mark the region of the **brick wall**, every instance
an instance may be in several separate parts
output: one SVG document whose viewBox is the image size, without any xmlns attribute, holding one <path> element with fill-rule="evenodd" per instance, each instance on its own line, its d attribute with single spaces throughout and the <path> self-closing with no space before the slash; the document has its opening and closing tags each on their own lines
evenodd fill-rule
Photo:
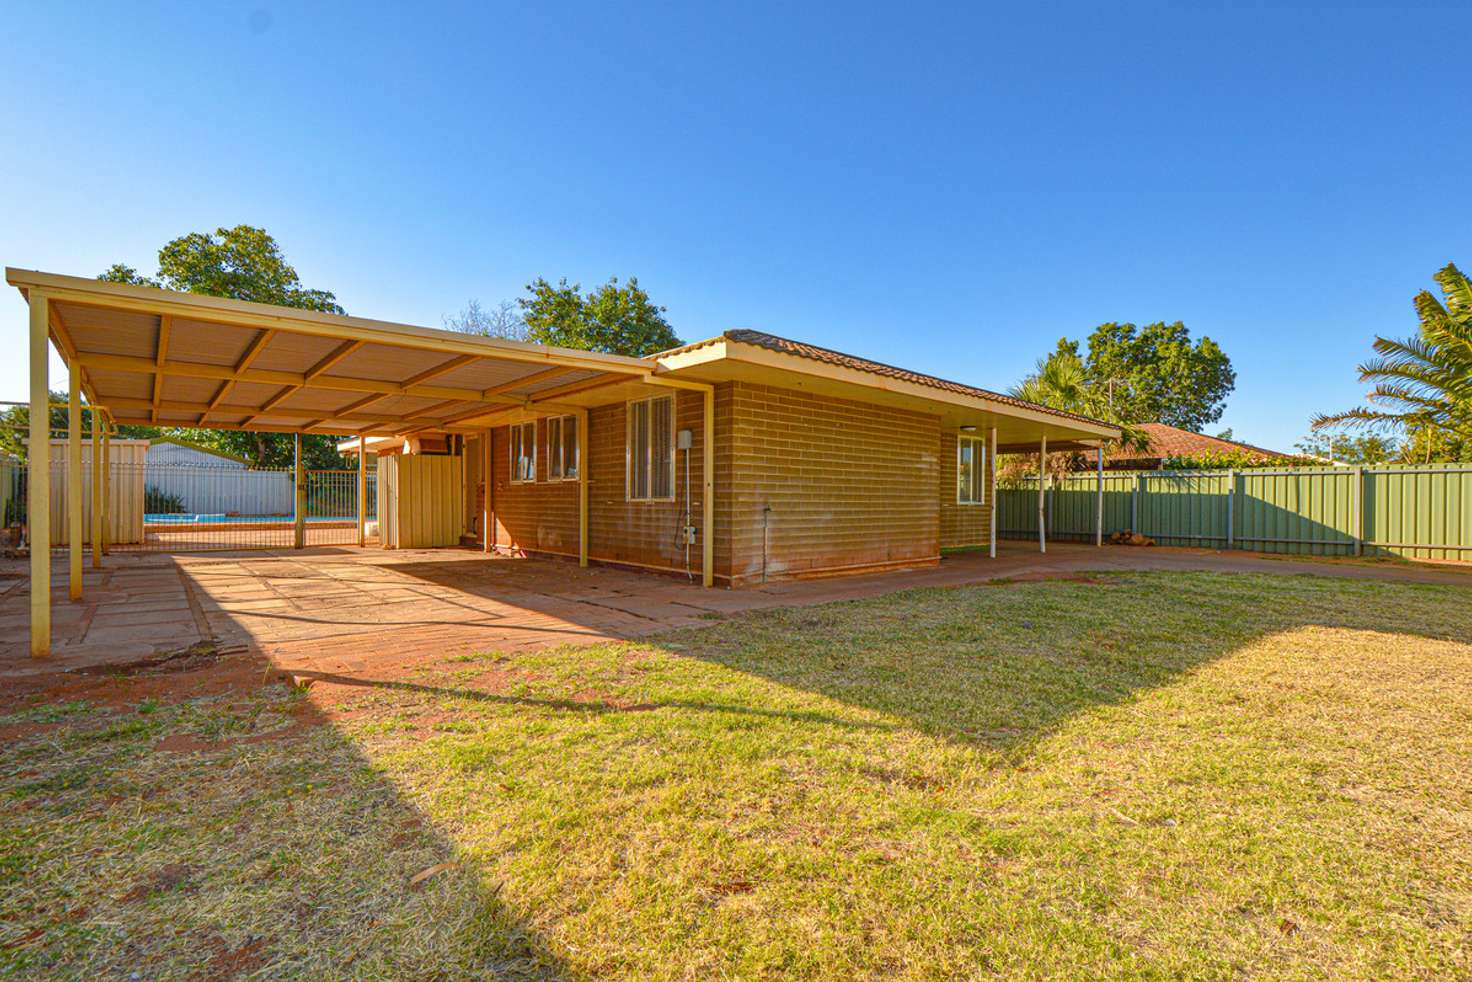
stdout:
<svg viewBox="0 0 1472 982">
<path fill-rule="evenodd" d="M 732 441 L 729 479 L 717 485 L 717 502 L 731 541 L 731 573 L 737 585 L 760 581 L 938 562 L 940 441 L 939 420 L 934 416 L 748 383 L 732 383 L 724 394 Z"/>
<path fill-rule="evenodd" d="M 685 549 L 676 540 L 686 512 L 686 452 L 675 451 L 675 501 L 628 501 L 626 495 L 626 403 L 616 403 L 589 410 L 589 558 L 685 572 Z M 498 545 L 522 550 L 575 556 L 578 551 L 578 483 L 547 481 L 547 424 L 538 420 L 538 482 L 511 483 L 508 426 L 493 430 L 494 498 Z M 675 391 L 675 431 L 689 429 L 694 437 L 690 452 L 690 519 L 697 529 L 701 528 L 703 443 L 702 396 L 699 392 Z M 730 569 L 729 548 L 717 534 L 715 563 L 717 576 Z M 690 568 L 699 575 L 702 549 L 698 537 L 690 551 Z M 717 450 L 717 474 L 721 471 L 724 456 Z M 727 450 L 723 463 L 729 471 L 730 455 Z M 717 531 L 724 526 L 717 514 Z M 717 422 L 720 418 L 720 399 L 718 394 Z"/>
<path fill-rule="evenodd" d="M 988 485 L 985 494 L 986 501 L 984 505 L 960 504 L 957 500 L 957 433 L 944 431 L 941 435 L 941 450 L 939 492 L 940 512 L 940 542 L 942 549 L 989 544 L 990 538 L 990 520 L 994 491 L 991 474 L 990 460 L 986 461 Z"/>
<path fill-rule="evenodd" d="M 717 385 L 715 400 L 715 575 L 719 583 L 740 586 L 787 578 L 838 574 L 938 562 L 940 547 L 980 527 L 985 542 L 986 508 L 968 508 L 959 516 L 954 505 L 954 435 L 947 445 L 936 416 L 733 381 Z M 675 538 L 685 511 L 685 453 L 676 452 L 676 502 L 629 502 L 625 493 L 626 404 L 618 403 L 589 410 L 589 557 L 593 559 L 684 572 L 686 558 Z M 497 545 L 533 552 L 577 554 L 577 485 L 546 481 L 546 421 L 538 421 L 538 483 L 511 484 L 508 427 L 492 433 Z M 697 528 L 701 525 L 702 403 L 700 392 L 676 392 L 676 430 L 692 430 L 690 514 Z M 700 572 L 699 542 L 691 549 L 691 568 Z M 945 514 L 952 514 L 950 530 L 941 532 Z"/>
</svg>

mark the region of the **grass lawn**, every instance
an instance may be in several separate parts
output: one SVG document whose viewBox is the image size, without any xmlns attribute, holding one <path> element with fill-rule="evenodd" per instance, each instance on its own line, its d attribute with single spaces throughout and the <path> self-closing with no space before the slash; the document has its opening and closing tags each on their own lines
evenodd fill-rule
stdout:
<svg viewBox="0 0 1472 982">
<path fill-rule="evenodd" d="M 28 978 L 311 977 L 948 978 L 959 977 L 1472 977 L 1472 590 L 1303 576 L 1121 573 L 1085 582 L 1036 582 L 911 592 L 874 600 L 759 613 L 636 643 L 457 658 L 391 679 L 323 678 L 304 693 L 244 669 L 108 679 L 0 717 L 0 971 Z"/>
</svg>

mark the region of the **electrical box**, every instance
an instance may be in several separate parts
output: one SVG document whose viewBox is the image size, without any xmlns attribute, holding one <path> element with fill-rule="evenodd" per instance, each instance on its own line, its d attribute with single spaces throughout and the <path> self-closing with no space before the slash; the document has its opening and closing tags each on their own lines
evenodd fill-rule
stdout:
<svg viewBox="0 0 1472 982">
<path fill-rule="evenodd" d="M 676 447 L 680 450 L 690 450 L 693 445 L 693 432 L 688 429 L 684 429 L 677 432 L 677 442 Z"/>
</svg>

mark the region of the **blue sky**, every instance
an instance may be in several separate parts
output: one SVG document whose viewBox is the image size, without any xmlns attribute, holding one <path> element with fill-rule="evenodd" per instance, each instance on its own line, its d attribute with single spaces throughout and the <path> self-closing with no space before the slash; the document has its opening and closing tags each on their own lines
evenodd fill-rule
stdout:
<svg viewBox="0 0 1472 982">
<path fill-rule="evenodd" d="M 308 285 L 333 290 L 350 313 L 435 326 L 472 296 L 487 304 L 515 296 L 538 274 L 585 284 L 636 274 L 686 340 L 750 326 L 997 389 L 1013 384 L 1061 336 L 1082 337 L 1103 320 L 1181 320 L 1228 350 L 1239 376 L 1222 423 L 1241 439 L 1289 449 L 1312 413 L 1358 402 L 1355 368 L 1375 332 L 1412 332 L 1411 296 L 1448 260 L 1472 267 L 1467 101 L 1472 10 L 1466 4 L 858 5 L 313 5 L 221 2 L 183 5 L 18 3 L 8 6 L 0 169 L 5 188 L 0 263 L 90 276 L 118 260 L 152 273 L 159 245 L 180 233 L 248 222 L 274 233 Z M 10 290 L 0 309 L 7 351 L 23 352 L 24 303 Z M 26 398 L 25 365 L 17 356 L 0 363 L 0 398 Z"/>
</svg>

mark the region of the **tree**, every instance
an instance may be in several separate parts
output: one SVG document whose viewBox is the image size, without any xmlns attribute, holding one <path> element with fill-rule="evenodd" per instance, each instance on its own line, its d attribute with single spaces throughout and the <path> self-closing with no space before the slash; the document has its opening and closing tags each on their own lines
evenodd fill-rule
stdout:
<svg viewBox="0 0 1472 982">
<path fill-rule="evenodd" d="M 1089 380 L 1085 364 L 1078 354 L 1078 342 L 1061 338 L 1051 355 L 1038 360 L 1033 372 L 1008 391 L 1013 397 L 1047 407 L 1081 415 L 1120 426 L 1122 435 L 1119 445 L 1143 450 L 1149 446 L 1148 436 L 1125 419 L 1111 401 L 1106 387 Z M 1036 473 L 1036 464 L 1028 465 L 1027 460 L 1037 455 L 1023 455 L 1002 465 L 1002 477 L 1014 482 L 1026 473 Z M 1050 454 L 1052 472 L 1062 473 L 1079 467 L 1083 459 L 1076 453 Z"/>
<path fill-rule="evenodd" d="M 339 314 L 345 313 L 331 292 L 303 287 L 295 269 L 289 264 L 276 241 L 265 230 L 244 224 L 210 233 L 189 233 L 168 242 L 159 250 L 157 275 L 145 276 L 125 264 L 113 264 L 97 278 L 104 281 L 135 284 Z M 147 428 L 149 436 L 163 433 L 246 458 L 255 466 L 288 466 L 294 455 L 293 438 L 290 434 L 186 428 Z M 335 449 L 336 437 L 308 433 L 303 436 L 303 457 L 307 467 L 329 468 L 342 467 L 344 462 Z"/>
<path fill-rule="evenodd" d="M 1311 422 L 1313 430 L 1360 427 L 1405 433 L 1420 460 L 1472 460 L 1472 282 L 1452 263 L 1435 274 L 1445 302 L 1423 289 L 1413 300 L 1419 323 L 1418 334 L 1400 341 L 1377 335 L 1371 346 L 1378 356 L 1359 366 L 1359 381 L 1374 383 L 1364 405 L 1339 413 L 1316 415 Z"/>
<path fill-rule="evenodd" d="M 565 277 L 554 286 L 541 277 L 527 286 L 528 296 L 519 301 L 527 328 L 527 339 L 536 343 L 640 357 L 678 346 L 682 343 L 664 317 L 667 308 L 653 304 L 633 276 L 621 287 L 615 277 L 584 297 L 578 284 L 569 285 Z"/>
<path fill-rule="evenodd" d="M 100 280 L 160 287 L 168 289 L 339 314 L 344 312 L 331 292 L 304 288 L 295 269 L 287 262 L 277 242 L 263 229 L 243 224 L 230 228 L 218 228 L 214 234 L 193 232 L 167 242 L 159 252 L 159 270 L 155 277 L 144 277 L 125 264 L 115 264 L 99 276 Z"/>
<path fill-rule="evenodd" d="M 465 308 L 455 315 L 448 315 L 442 318 L 445 328 L 461 333 L 520 341 L 527 341 L 528 327 L 520 312 L 518 305 L 510 301 L 502 301 L 492 310 L 486 311 L 476 299 L 470 299 Z"/>
<path fill-rule="evenodd" d="M 1105 391 L 1117 417 L 1132 422 L 1159 422 L 1196 432 L 1221 418 L 1227 397 L 1235 386 L 1235 374 L 1228 357 L 1214 341 L 1204 336 L 1194 343 L 1185 325 L 1179 321 L 1169 324 L 1158 322 L 1139 328 L 1130 323 L 1109 322 L 1098 326 L 1088 338 L 1088 353 L 1083 366 L 1087 380 Z"/>
<path fill-rule="evenodd" d="M 1295 444 L 1295 449 L 1304 456 L 1316 458 L 1321 462 L 1327 460 L 1350 465 L 1373 465 L 1396 462 L 1409 462 L 1404 458 L 1412 446 L 1392 436 L 1387 437 L 1376 434 L 1350 436 L 1328 432 L 1311 433 Z"/>
</svg>

